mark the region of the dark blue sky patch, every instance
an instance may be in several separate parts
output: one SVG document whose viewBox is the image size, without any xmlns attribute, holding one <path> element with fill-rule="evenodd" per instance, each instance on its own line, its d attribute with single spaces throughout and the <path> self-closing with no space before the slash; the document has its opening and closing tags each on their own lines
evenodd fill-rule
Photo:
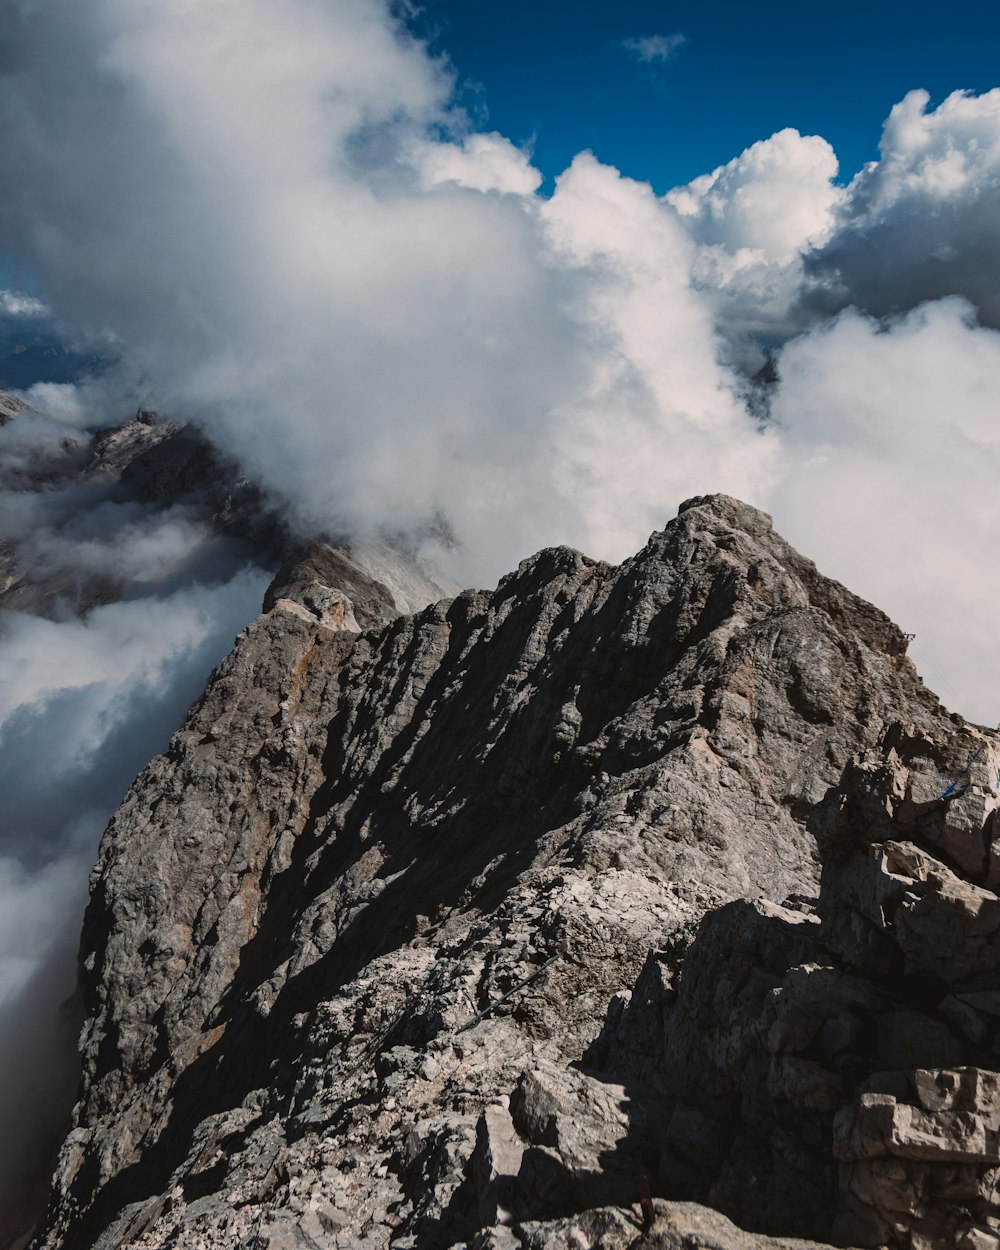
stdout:
<svg viewBox="0 0 1000 1250">
<path fill-rule="evenodd" d="M 848 180 L 866 161 L 877 158 L 881 124 L 892 106 L 914 87 L 926 87 L 935 105 L 954 90 L 985 91 L 1000 82 L 1000 7 L 979 0 L 943 7 L 884 0 L 874 4 L 851 0 L 835 5 L 662 2 L 654 0 L 577 0 L 572 5 L 543 0 L 427 0 L 409 22 L 435 52 L 447 54 L 459 75 L 459 98 L 478 125 L 498 130 L 519 144 L 530 145 L 548 186 L 582 148 L 662 192 L 726 162 L 754 142 L 788 126 L 829 139 L 840 159 L 842 180 Z M 628 41 L 683 35 L 670 57 L 641 59 Z"/>
</svg>

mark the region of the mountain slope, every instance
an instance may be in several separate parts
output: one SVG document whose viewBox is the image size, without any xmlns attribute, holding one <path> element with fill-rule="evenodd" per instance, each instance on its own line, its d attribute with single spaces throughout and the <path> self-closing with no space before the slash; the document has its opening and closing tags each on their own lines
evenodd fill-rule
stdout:
<svg viewBox="0 0 1000 1250">
<path fill-rule="evenodd" d="M 819 855 L 805 818 L 859 752 L 873 751 L 896 720 L 942 740 L 955 727 L 905 658 L 905 638 L 885 616 L 815 570 L 772 531 L 768 517 L 722 495 L 693 500 L 637 555 L 615 569 L 561 548 L 538 553 L 499 585 L 399 617 L 388 592 L 342 555 L 287 567 L 171 745 L 138 779 L 104 835 L 83 937 L 83 1085 L 37 1246 L 392 1245 L 397 1246 L 618 1244 L 631 1217 L 588 1215 L 590 1233 L 571 1223 L 580 1211 L 639 1202 L 645 1183 L 668 1198 L 678 1188 L 658 1164 L 671 1097 L 665 1074 L 626 1057 L 644 1048 L 623 1035 L 619 1072 L 606 1054 L 627 991 L 655 949 L 665 996 L 704 913 L 735 898 L 797 899 L 803 915 L 819 888 Z M 716 1217 L 662 1205 L 645 1208 L 653 1232 Z"/>
</svg>

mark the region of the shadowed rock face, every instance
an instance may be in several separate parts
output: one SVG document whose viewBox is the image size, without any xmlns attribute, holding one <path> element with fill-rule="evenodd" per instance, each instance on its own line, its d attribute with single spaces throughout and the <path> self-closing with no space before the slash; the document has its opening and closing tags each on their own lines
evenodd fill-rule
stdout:
<svg viewBox="0 0 1000 1250">
<path fill-rule="evenodd" d="M 589 1057 L 605 1074 L 661 1091 L 666 1128 L 655 1143 L 658 1183 L 671 1193 L 703 1199 L 751 1227 L 825 1236 L 859 1246 L 993 1247 L 998 1243 L 1000 1156 L 1000 899 L 997 894 L 1000 745 L 997 735 L 969 726 L 928 722 L 891 725 L 877 749 L 861 753 L 811 815 L 824 865 L 816 912 L 802 913 L 762 903 L 735 902 L 707 916 L 684 962 L 677 989 L 654 956 Z"/>
<path fill-rule="evenodd" d="M 887 976 L 917 982 L 928 963 L 885 966 L 869 864 L 873 833 L 852 816 L 858 761 L 887 760 L 887 741 L 933 742 L 941 760 L 956 758 L 962 733 L 914 675 L 900 631 L 881 613 L 824 577 L 773 533 L 767 516 L 722 495 L 694 500 L 634 558 L 615 568 L 562 548 L 539 552 L 491 592 L 467 592 L 409 617 L 348 557 L 312 549 L 287 566 L 169 747 L 137 780 L 103 839 L 83 936 L 83 1084 L 37 1246 L 290 1246 L 777 1246 L 780 1234 L 841 1237 L 841 1162 L 870 1138 L 851 1118 L 862 1079 L 855 1034 L 886 1018 L 886 1054 L 910 1065 L 967 1067 L 973 1053 L 938 1047 L 934 1065 L 887 1007 Z M 907 861 L 918 902 L 895 880 L 886 888 L 916 934 L 936 869 Z M 980 1098 L 986 1077 L 933 1077 L 955 1108 Z M 974 956 L 956 951 L 946 971 L 974 979 L 993 951 L 987 925 Z M 952 826 L 980 819 L 964 796 L 934 827 L 957 865 Z M 793 1023 L 774 1029 L 785 999 L 823 1033 L 819 1059 Z M 761 1235 L 742 1234 L 718 1214 L 660 1198 L 707 1198 Z M 824 851 L 821 925 L 812 913 L 822 868 L 808 814 Z M 924 791 L 899 785 L 917 822 Z M 882 1143 L 905 1132 L 878 1111 Z M 982 848 L 976 864 L 988 895 L 992 860 Z"/>
</svg>

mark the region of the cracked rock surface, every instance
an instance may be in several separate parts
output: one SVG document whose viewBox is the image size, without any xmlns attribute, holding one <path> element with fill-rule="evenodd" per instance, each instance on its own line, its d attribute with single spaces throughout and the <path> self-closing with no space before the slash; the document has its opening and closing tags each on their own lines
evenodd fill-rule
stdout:
<svg viewBox="0 0 1000 1250">
<path fill-rule="evenodd" d="M 83 1082 L 35 1247 L 467 1247 L 471 1250 L 574 1247 L 757 1248 L 816 1244 L 993 1246 L 987 1188 L 996 1149 L 996 1083 L 991 1067 L 997 931 L 993 818 L 996 742 L 988 732 L 956 724 L 915 676 L 902 634 L 882 613 L 822 576 L 772 531 L 769 517 L 723 495 L 694 499 L 633 558 L 614 568 L 563 548 L 539 552 L 498 585 L 400 616 L 395 596 L 344 554 L 314 547 L 288 563 L 170 746 L 138 778 L 103 838 L 82 941 Z"/>
<path fill-rule="evenodd" d="M 675 985 L 652 956 L 627 1003 L 610 1020 L 590 1059 L 607 1076 L 659 1090 L 666 1102 L 655 1166 L 661 1190 L 708 1202 L 744 1224 L 862 1246 L 983 1248 L 1000 1246 L 1000 960 L 1000 900 L 995 893 L 1000 742 L 995 733 L 940 721 L 891 725 L 876 748 L 859 754 L 809 818 L 824 863 L 816 909 L 792 910 L 763 902 L 735 901 L 705 917 Z"/>
</svg>

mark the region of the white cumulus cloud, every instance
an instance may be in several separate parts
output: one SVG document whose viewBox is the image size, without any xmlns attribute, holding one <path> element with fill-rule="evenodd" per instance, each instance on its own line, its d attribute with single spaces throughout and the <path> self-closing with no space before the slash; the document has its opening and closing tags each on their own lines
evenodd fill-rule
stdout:
<svg viewBox="0 0 1000 1250">
<path fill-rule="evenodd" d="M 983 322 L 1000 328 L 1000 88 L 976 96 L 956 91 L 933 110 L 926 90 L 914 90 L 893 108 L 883 130 L 879 159 L 860 172 L 849 187 L 830 241 L 807 262 L 816 284 L 809 299 L 819 313 L 854 303 L 877 315 L 903 311 L 929 299 L 961 294 L 974 304 Z"/>
<path fill-rule="evenodd" d="M 424 186 L 430 188 L 449 183 L 482 192 L 497 191 L 526 196 L 537 190 L 542 180 L 541 174 L 531 165 L 529 156 L 497 133 L 478 133 L 466 136 L 460 143 L 433 143 L 424 141 L 415 146 L 413 156 Z"/>
<path fill-rule="evenodd" d="M 844 194 L 834 183 L 839 166 L 831 145 L 819 136 L 804 136 L 790 127 L 756 143 L 728 163 L 666 194 L 665 200 L 675 208 L 693 237 L 702 245 L 722 247 L 727 253 L 754 252 L 762 261 L 788 262 L 809 248 L 825 242 L 834 226 L 834 214 Z"/>
<path fill-rule="evenodd" d="M 734 360 L 760 365 L 761 340 L 783 340 L 802 326 L 796 309 L 803 283 L 804 255 L 829 239 L 844 192 L 835 183 L 839 162 L 826 140 L 787 129 L 756 143 L 723 166 L 667 193 L 663 200 L 675 211 L 697 246 L 693 280 L 712 305 Z"/>
<path fill-rule="evenodd" d="M 1000 472 L 1000 432 L 995 400 L 1000 391 L 1000 333 L 975 325 L 972 307 L 955 298 L 925 305 L 887 326 L 853 311 L 787 345 L 779 359 L 781 383 L 772 409 L 782 434 L 783 471 L 769 499 L 789 538 L 816 559 L 822 569 L 885 609 L 905 629 L 917 635 L 911 651 L 928 682 L 954 710 L 987 723 L 996 723 L 998 707 L 995 676 L 998 659 L 996 616 L 1000 603 L 991 572 L 1000 540 L 1000 516 L 995 503 L 995 483 Z"/>
</svg>

